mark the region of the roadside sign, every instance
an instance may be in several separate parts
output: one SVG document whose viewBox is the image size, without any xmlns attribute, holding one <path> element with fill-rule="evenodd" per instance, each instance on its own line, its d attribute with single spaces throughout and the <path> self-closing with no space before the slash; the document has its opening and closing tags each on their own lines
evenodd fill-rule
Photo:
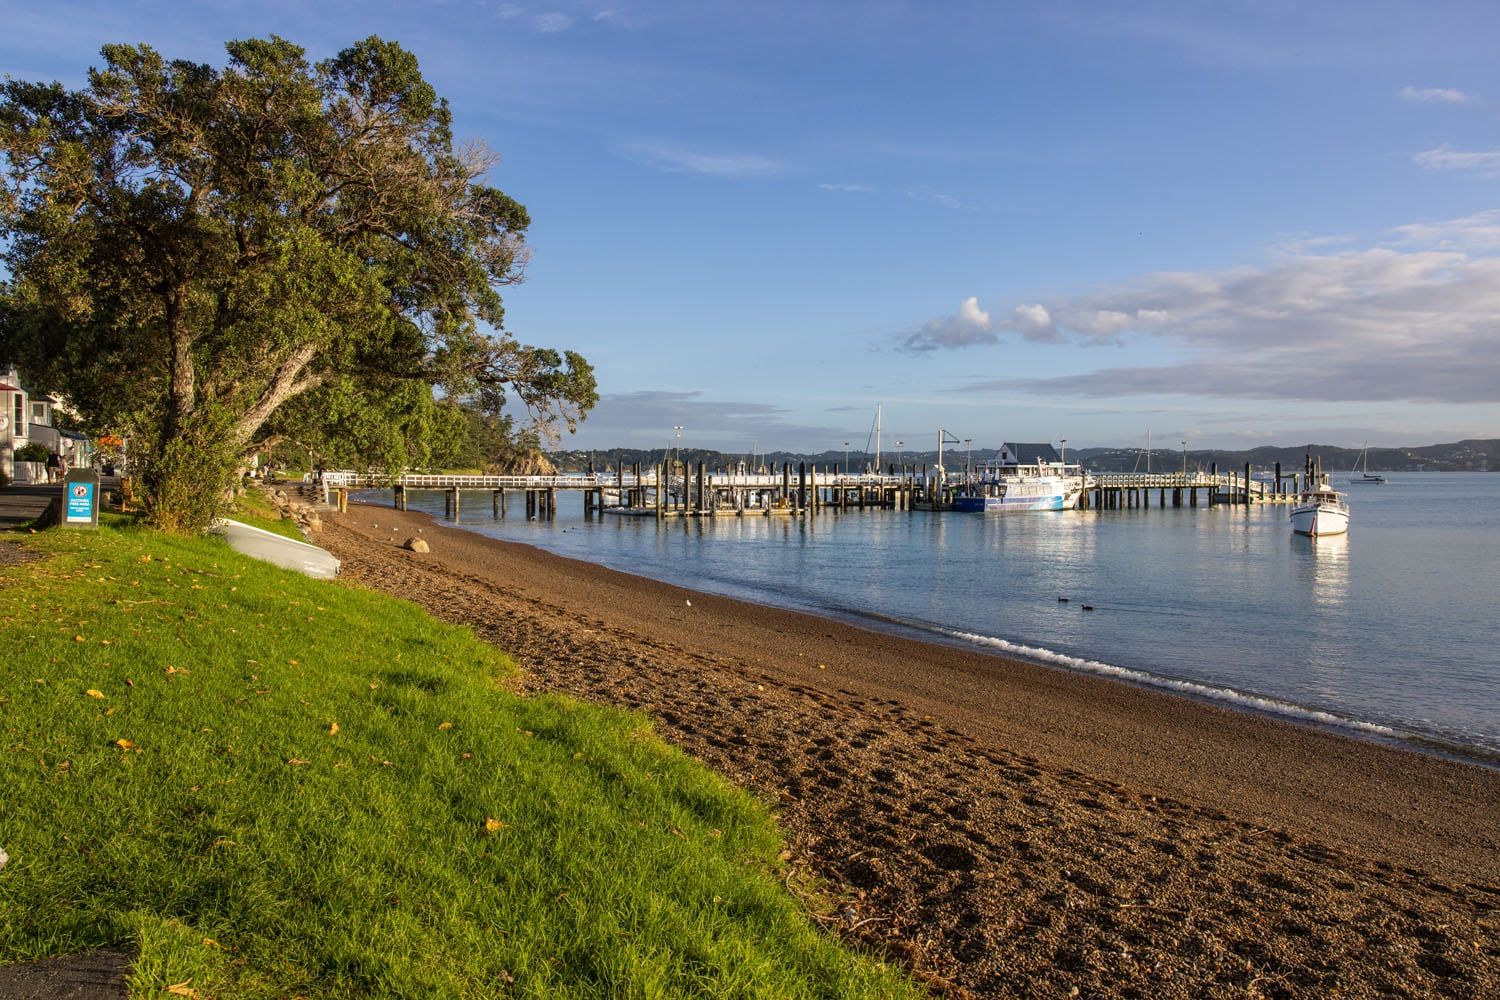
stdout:
<svg viewBox="0 0 1500 1000">
<path fill-rule="evenodd" d="M 99 498 L 99 480 L 97 474 L 90 469 L 69 470 L 64 480 L 63 511 L 62 523 L 66 526 L 96 528 L 98 524 Z"/>
</svg>

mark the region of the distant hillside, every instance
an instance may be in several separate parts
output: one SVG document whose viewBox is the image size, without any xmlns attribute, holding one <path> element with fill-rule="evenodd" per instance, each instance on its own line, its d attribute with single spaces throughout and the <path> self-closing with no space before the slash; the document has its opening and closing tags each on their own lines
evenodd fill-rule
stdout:
<svg viewBox="0 0 1500 1000">
<path fill-rule="evenodd" d="M 1372 471 L 1500 471 L 1500 438 L 1404 448 L 1370 448 L 1367 467 Z M 1247 461 L 1255 468 L 1269 468 L 1279 461 L 1284 469 L 1300 469 L 1308 451 L 1320 460 L 1325 471 L 1351 470 L 1360 459 L 1361 450 L 1316 444 L 1286 447 L 1262 447 L 1244 451 L 1216 450 L 1188 450 L 1187 461 L 1190 468 L 1205 467 L 1215 463 L 1224 471 L 1242 467 Z M 1078 457 L 1088 468 L 1100 471 L 1145 471 L 1147 465 L 1144 449 L 1113 449 L 1088 448 L 1079 450 Z M 1181 469 L 1183 452 L 1153 448 L 1150 463 L 1153 470 Z"/>
<path fill-rule="evenodd" d="M 1414 447 L 1369 449 L 1368 467 L 1372 471 L 1500 471 L 1500 439 L 1482 439 Z M 1189 468 L 1205 468 L 1216 463 L 1224 471 L 1241 468 L 1247 461 L 1256 469 L 1269 468 L 1279 461 L 1284 470 L 1300 469 L 1308 451 L 1321 460 L 1324 470 L 1333 472 L 1352 469 L 1360 457 L 1360 449 L 1315 444 L 1284 447 L 1261 447 L 1246 451 L 1189 449 L 1185 458 Z M 844 465 L 845 453 L 840 450 L 812 454 L 773 452 L 755 456 L 684 447 L 680 458 L 692 464 L 703 462 L 712 470 L 743 464 L 776 469 L 789 462 L 794 468 L 802 462 L 829 470 Z M 585 471 L 591 463 L 599 470 L 638 463 L 648 468 L 663 460 L 663 450 L 612 449 L 595 451 L 573 450 L 556 452 L 552 457 L 563 471 Z M 1096 472 L 1146 471 L 1147 461 L 1144 449 L 1069 448 L 1067 457 Z M 909 468 L 936 465 L 935 451 L 884 451 L 881 465 L 889 468 L 899 463 Z M 1182 451 L 1154 447 L 1149 464 L 1153 472 L 1181 469 L 1184 458 Z M 962 446 L 944 451 L 943 462 L 948 469 L 962 468 L 969 456 Z M 848 463 L 855 472 L 866 468 L 873 460 L 873 454 L 850 450 Z M 971 459 L 976 464 L 995 458 L 997 450 L 975 448 Z"/>
</svg>

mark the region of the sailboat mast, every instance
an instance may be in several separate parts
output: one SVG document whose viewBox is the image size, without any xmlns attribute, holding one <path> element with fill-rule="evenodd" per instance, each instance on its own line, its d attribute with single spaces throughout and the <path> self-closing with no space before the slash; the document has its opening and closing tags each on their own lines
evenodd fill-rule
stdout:
<svg viewBox="0 0 1500 1000">
<path fill-rule="evenodd" d="M 1147 465 L 1146 472 L 1148 476 L 1151 471 L 1151 433 L 1148 428 L 1146 443 L 1146 463 Z"/>
<path fill-rule="evenodd" d="M 876 441 L 875 458 L 875 471 L 878 475 L 881 469 L 882 433 L 881 423 L 883 403 L 877 403 L 877 408 L 875 426 L 875 437 Z"/>
</svg>

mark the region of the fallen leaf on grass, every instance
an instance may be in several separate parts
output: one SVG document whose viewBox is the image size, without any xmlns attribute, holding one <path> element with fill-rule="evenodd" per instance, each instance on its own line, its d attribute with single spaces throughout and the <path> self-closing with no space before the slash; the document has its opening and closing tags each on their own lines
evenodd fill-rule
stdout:
<svg viewBox="0 0 1500 1000">
<path fill-rule="evenodd" d="M 448 730 L 453 727 L 453 723 L 450 721 L 445 721 L 441 723 L 436 727 L 440 730 Z"/>
<path fill-rule="evenodd" d="M 82 635 L 74 635 L 74 642 L 81 643 L 86 641 Z"/>
<path fill-rule="evenodd" d="M 495 833 L 506 827 L 507 824 L 497 819 L 488 816 L 485 821 L 485 829 L 487 833 Z"/>
<path fill-rule="evenodd" d="M 331 723 L 329 730 L 329 735 L 336 735 L 339 731 L 340 728 L 338 722 L 335 721 Z"/>
<path fill-rule="evenodd" d="M 197 991 L 189 986 L 191 979 L 178 983 L 167 986 L 167 992 L 174 995 L 193 998 L 197 996 Z"/>
<path fill-rule="evenodd" d="M 180 668 L 170 665 L 167 667 L 165 672 L 169 675 L 182 674 L 186 675 L 191 673 L 191 671 L 185 668 Z"/>
<path fill-rule="evenodd" d="M 115 744 L 120 748 L 127 751 L 139 749 L 136 743 L 126 738 L 120 738 L 115 741 Z"/>
<path fill-rule="evenodd" d="M 93 699 L 102 699 L 105 697 L 102 692 L 96 689 L 89 689 L 84 693 Z"/>
<path fill-rule="evenodd" d="M 291 758 L 286 762 L 291 766 L 300 766 L 312 763 L 308 760 L 297 758 Z"/>
</svg>

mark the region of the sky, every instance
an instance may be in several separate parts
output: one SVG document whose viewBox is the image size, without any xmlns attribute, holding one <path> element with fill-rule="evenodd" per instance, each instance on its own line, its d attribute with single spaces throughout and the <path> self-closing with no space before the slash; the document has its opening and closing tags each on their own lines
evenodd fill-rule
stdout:
<svg viewBox="0 0 1500 1000">
<path fill-rule="evenodd" d="M 1500 435 L 1500 3 L 1486 2 L 1076 2 L 556 0 L 50 2 L 0 0 L 0 73 L 79 86 L 105 42 L 147 42 L 167 56 L 223 65 L 225 40 L 281 34 L 319 60 L 372 33 L 403 44 L 452 107 L 458 138 L 485 142 L 502 157 L 488 180 L 525 204 L 533 217 L 526 282 L 506 290 L 507 330 L 526 343 L 578 350 L 595 366 L 602 401 L 561 448 L 700 446 L 732 452 L 867 449 L 879 404 L 884 448 L 934 450 L 941 430 L 980 449 L 1018 440 L 1105 447 L 1232 448 L 1310 443 L 1394 447 Z"/>
</svg>

